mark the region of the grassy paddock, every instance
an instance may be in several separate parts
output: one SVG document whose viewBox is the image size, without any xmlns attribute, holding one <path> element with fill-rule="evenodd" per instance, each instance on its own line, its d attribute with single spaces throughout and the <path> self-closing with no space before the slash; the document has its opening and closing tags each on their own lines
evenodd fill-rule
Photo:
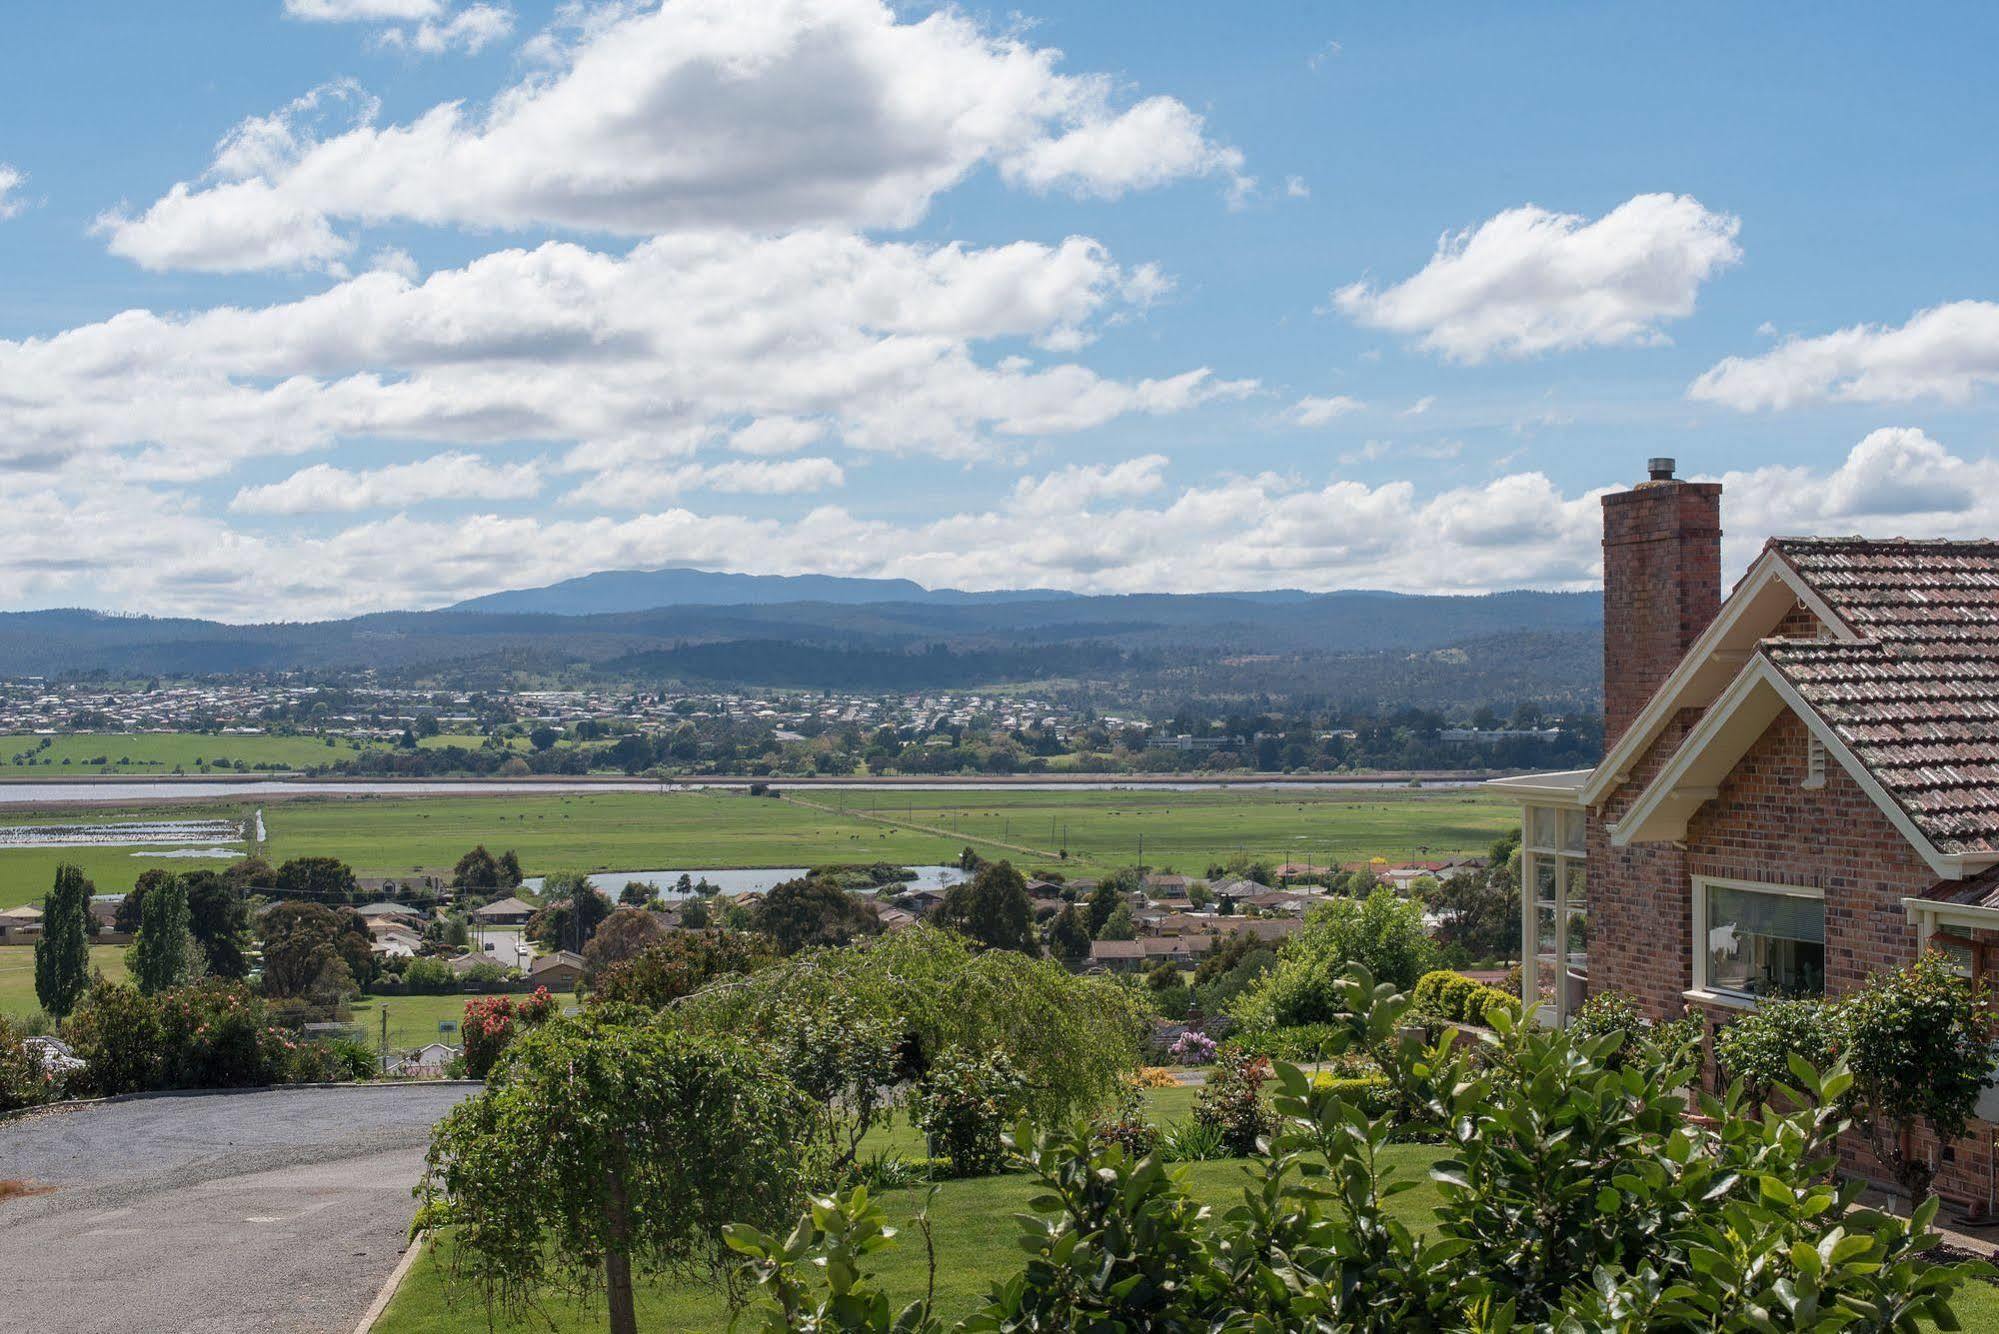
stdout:
<svg viewBox="0 0 1999 1334">
<path fill-rule="evenodd" d="M 46 737 L 17 734 L 0 736 L 0 779 L 48 780 L 100 774 L 157 775 L 214 771 L 220 765 L 275 765 L 293 769 L 353 758 L 365 745 L 346 738 L 323 739 L 311 736 L 186 734 L 178 733 L 83 733 Z M 39 749 L 45 739 L 50 743 L 46 750 Z"/>
<path fill-rule="evenodd" d="M 1313 793 L 1245 789 L 1209 792 L 846 792 L 821 790 L 804 795 L 811 805 L 724 792 L 642 792 L 451 797 L 360 796 L 5 812 L 4 823 L 97 823 L 146 818 L 242 818 L 262 805 L 272 861 L 300 855 L 337 855 L 368 877 L 445 872 L 475 843 L 516 850 L 531 875 L 566 869 L 614 871 L 671 867 L 778 866 L 885 860 L 916 864 L 951 861 L 967 841 L 1032 868 L 1052 860 L 1001 845 L 1044 849 L 1050 820 L 1071 843 L 1070 872 L 1099 871 L 1135 860 L 1141 833 L 1147 862 L 1196 872 L 1241 850 L 1276 859 L 1329 861 L 1480 850 L 1515 817 L 1511 807 L 1465 791 Z M 0 908 L 41 898 L 61 861 L 76 861 L 105 893 L 126 889 L 149 866 L 216 867 L 226 863 L 161 858 L 140 848 L 0 849 Z"/>
<path fill-rule="evenodd" d="M 21 1016 L 29 1015 L 40 1008 L 34 985 L 34 949 L 30 945 L 0 946 L 0 1012 Z M 90 966 L 111 981 L 126 980 L 125 945 L 93 945 L 90 949 Z"/>
</svg>

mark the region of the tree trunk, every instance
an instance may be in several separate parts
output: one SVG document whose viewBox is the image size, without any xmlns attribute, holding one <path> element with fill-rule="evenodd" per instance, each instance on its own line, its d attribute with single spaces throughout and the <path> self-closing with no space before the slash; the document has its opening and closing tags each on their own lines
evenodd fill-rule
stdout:
<svg viewBox="0 0 1999 1334">
<path fill-rule="evenodd" d="M 637 1334 L 629 1254 L 629 1204 L 622 1179 L 616 1171 L 606 1173 L 607 1203 L 606 1221 L 611 1244 L 607 1247 L 604 1261 L 610 1334 Z"/>
</svg>

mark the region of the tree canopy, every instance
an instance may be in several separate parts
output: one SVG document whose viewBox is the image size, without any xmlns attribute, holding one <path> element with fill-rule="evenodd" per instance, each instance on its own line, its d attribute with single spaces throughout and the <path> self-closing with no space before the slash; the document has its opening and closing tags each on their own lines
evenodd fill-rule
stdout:
<svg viewBox="0 0 1999 1334">
<path fill-rule="evenodd" d="M 92 885 L 77 866 L 65 863 L 57 867 L 53 886 L 43 905 L 42 932 L 35 945 L 34 972 L 36 994 L 42 1008 L 57 1020 L 71 1014 L 89 986 L 88 923 Z"/>
<path fill-rule="evenodd" d="M 1024 877 L 1008 861 L 982 864 L 971 880 L 951 886 L 931 918 L 934 925 L 956 931 L 986 948 L 1014 950 L 1031 955 L 1040 953 Z"/>
</svg>

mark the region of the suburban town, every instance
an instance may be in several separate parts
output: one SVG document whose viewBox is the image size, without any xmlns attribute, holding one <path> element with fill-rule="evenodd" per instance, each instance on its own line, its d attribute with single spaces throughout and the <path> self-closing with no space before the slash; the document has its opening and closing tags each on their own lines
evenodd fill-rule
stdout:
<svg viewBox="0 0 1999 1334">
<path fill-rule="evenodd" d="M 112 1 L 0 19 L 0 767 L 0 1331 L 342 1334 L 1120 1331 L 1502 1334 L 1999 1331 L 1999 317 L 1989 8 L 1131 7 L 1050 2 L 1019 12 L 878 0 L 268 0 L 185 8 Z"/>
</svg>

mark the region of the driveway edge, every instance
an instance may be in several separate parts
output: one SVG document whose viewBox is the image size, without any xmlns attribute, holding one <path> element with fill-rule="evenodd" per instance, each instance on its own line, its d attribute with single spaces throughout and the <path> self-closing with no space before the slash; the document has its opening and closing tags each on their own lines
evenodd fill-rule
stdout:
<svg viewBox="0 0 1999 1334">
<path fill-rule="evenodd" d="M 426 1231 L 416 1234 L 356 1327 L 353 1334 L 370 1334 L 426 1245 L 430 1234 Z"/>
<path fill-rule="evenodd" d="M 299 1090 L 405 1089 L 413 1087 L 482 1087 L 485 1081 L 470 1079 L 439 1079 L 435 1080 L 383 1080 L 307 1083 L 210 1088 L 155 1090 L 36 1104 L 0 1114 L 0 1123 L 36 1113 L 146 1100 L 224 1096 Z"/>
</svg>

